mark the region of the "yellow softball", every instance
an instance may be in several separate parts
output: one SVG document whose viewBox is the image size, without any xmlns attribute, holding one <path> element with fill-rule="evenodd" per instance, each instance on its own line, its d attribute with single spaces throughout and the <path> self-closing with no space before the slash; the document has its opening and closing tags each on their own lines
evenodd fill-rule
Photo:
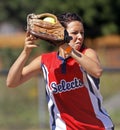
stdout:
<svg viewBox="0 0 120 130">
<path fill-rule="evenodd" d="M 46 17 L 42 20 L 48 22 L 55 24 L 53 23 L 55 23 L 55 19 L 51 17 Z"/>
</svg>

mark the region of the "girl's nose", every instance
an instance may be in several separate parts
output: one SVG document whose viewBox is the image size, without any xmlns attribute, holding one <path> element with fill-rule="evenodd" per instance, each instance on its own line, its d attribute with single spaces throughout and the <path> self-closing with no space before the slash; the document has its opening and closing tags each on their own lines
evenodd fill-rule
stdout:
<svg viewBox="0 0 120 130">
<path fill-rule="evenodd" d="M 80 33 L 78 33 L 78 37 L 79 39 L 83 38 L 83 35 Z"/>
</svg>

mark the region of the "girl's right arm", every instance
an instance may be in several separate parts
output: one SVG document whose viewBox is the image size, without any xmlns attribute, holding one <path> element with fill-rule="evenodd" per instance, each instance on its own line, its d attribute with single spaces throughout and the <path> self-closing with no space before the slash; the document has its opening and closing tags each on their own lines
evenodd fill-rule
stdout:
<svg viewBox="0 0 120 130">
<path fill-rule="evenodd" d="M 40 56 L 36 58 L 30 63 L 26 66 L 25 65 L 33 48 L 37 47 L 38 46 L 34 44 L 34 41 L 37 39 L 31 35 L 28 32 L 25 40 L 25 45 L 23 50 L 20 55 L 10 69 L 7 77 L 6 85 L 9 87 L 16 87 L 29 79 L 35 75 L 39 73 L 40 73 L 40 64 L 41 56 Z"/>
</svg>

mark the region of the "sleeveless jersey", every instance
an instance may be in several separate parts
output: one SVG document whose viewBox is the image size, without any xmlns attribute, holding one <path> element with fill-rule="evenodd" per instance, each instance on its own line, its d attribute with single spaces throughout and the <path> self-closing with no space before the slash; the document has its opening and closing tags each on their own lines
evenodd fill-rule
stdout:
<svg viewBox="0 0 120 130">
<path fill-rule="evenodd" d="M 102 106 L 102 97 L 99 91 L 99 79 L 93 77 L 86 73 L 82 67 L 72 58 L 70 58 L 64 59 L 57 54 L 57 52 L 53 52 L 51 53 L 43 54 L 42 57 L 42 68 L 46 85 L 46 93 L 50 118 L 50 124 L 51 130 L 108 130 L 108 129 L 113 127 L 112 121 L 111 120 L 106 111 Z"/>
</svg>

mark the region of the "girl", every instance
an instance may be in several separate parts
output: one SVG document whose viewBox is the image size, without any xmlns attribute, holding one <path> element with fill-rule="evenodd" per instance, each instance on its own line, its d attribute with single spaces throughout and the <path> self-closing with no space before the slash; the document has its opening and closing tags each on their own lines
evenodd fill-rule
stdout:
<svg viewBox="0 0 120 130">
<path fill-rule="evenodd" d="M 43 73 L 46 84 L 46 94 L 48 106 L 50 117 L 50 126 L 51 130 L 114 130 L 113 125 L 111 119 L 102 106 L 102 98 L 99 89 L 99 79 L 102 73 L 102 70 L 100 62 L 96 53 L 93 49 L 85 47 L 84 42 L 84 30 L 83 23 L 81 19 L 77 14 L 73 13 L 65 13 L 58 16 L 57 15 L 58 19 L 67 31 L 72 38 L 72 40 L 67 44 L 60 45 L 57 52 L 54 52 L 43 54 L 34 59 L 32 62 L 25 66 L 26 62 L 28 59 L 33 48 L 38 47 L 35 43 L 36 38 L 28 33 L 25 39 L 25 45 L 23 50 L 18 58 L 12 66 L 8 74 L 7 81 L 7 87 L 15 87 L 19 85 L 28 80 L 42 71 Z"/>
</svg>

